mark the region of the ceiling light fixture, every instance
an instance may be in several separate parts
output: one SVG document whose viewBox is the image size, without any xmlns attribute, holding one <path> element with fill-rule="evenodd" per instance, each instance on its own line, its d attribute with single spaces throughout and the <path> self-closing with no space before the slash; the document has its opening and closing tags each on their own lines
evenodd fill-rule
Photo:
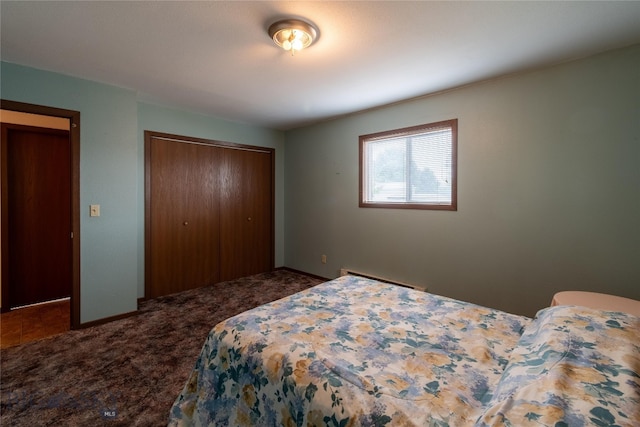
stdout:
<svg viewBox="0 0 640 427">
<path fill-rule="evenodd" d="M 292 56 L 298 51 L 308 47 L 316 40 L 317 30 L 312 24 L 298 19 L 286 19 L 275 22 L 271 25 L 268 30 L 269 35 L 277 45 L 287 51 L 291 51 Z"/>
</svg>

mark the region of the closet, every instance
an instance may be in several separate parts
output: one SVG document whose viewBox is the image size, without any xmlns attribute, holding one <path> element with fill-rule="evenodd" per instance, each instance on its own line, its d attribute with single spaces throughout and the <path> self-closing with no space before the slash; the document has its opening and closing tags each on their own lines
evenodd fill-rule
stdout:
<svg viewBox="0 0 640 427">
<path fill-rule="evenodd" d="M 274 149 L 250 146 L 145 131 L 145 298 L 152 298 L 271 270 L 274 265 Z"/>
</svg>

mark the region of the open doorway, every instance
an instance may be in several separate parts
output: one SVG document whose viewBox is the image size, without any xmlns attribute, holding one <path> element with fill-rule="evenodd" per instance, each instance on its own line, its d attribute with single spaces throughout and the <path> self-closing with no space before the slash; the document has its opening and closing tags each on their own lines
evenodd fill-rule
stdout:
<svg viewBox="0 0 640 427">
<path fill-rule="evenodd" d="M 80 113 L 75 111 L 2 100 L 3 139 L 2 144 L 2 226 L 1 230 L 2 288 L 0 303 L 3 313 L 16 307 L 68 297 L 70 314 L 69 319 L 71 329 L 80 327 L 80 278 L 79 169 Z M 20 199 L 22 193 L 17 191 L 29 191 L 29 196 L 41 199 L 39 203 L 31 203 Z M 45 235 L 56 234 L 55 242 L 39 241 Z M 31 188 L 34 178 L 44 182 L 39 190 Z M 19 190 L 16 183 L 21 181 L 31 187 Z M 53 188 L 58 189 L 55 196 L 49 197 L 48 192 Z M 27 222 L 14 220 L 17 215 L 24 216 Z M 38 266 L 38 272 L 29 271 L 34 264 Z M 15 285 L 13 280 L 20 277 L 20 286 Z M 35 170 L 17 171 L 26 168 Z"/>
</svg>

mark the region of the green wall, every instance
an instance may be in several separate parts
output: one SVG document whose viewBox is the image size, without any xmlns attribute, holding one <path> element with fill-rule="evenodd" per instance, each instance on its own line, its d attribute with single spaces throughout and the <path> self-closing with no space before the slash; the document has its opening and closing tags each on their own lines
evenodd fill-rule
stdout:
<svg viewBox="0 0 640 427">
<path fill-rule="evenodd" d="M 144 130 L 276 148 L 276 264 L 331 278 L 344 266 L 408 282 L 428 285 L 432 292 L 528 315 L 548 304 L 556 290 L 579 289 L 604 292 L 640 299 L 640 166 L 640 45 L 537 71 L 490 81 L 284 133 L 140 102 L 133 91 L 9 63 L 1 63 L 0 96 L 4 99 L 81 111 L 81 323 L 135 311 L 137 298 L 144 295 Z M 452 118 L 459 118 L 458 212 L 358 209 L 358 135 Z M 89 218 L 88 205 L 101 204 L 101 218 Z M 319 262 L 322 254 L 328 255 L 328 264 Z"/>
<path fill-rule="evenodd" d="M 604 292 L 640 299 L 640 44 L 555 67 L 489 81 L 320 124 L 286 132 L 285 266 L 330 278 L 335 277 L 342 266 L 411 283 L 427 285 L 432 292 L 530 316 L 549 303 L 555 292 L 568 289 Z M 451 119 L 459 118 L 458 161 L 458 212 L 358 208 L 358 135 Z M 322 253 L 327 255 L 327 264 L 320 263 Z"/>
<path fill-rule="evenodd" d="M 276 148 L 276 238 L 275 257 L 276 267 L 284 264 L 284 136 L 282 132 L 232 122 L 139 102 L 134 91 L 13 64 L 1 62 L 0 95 L 3 99 L 80 111 L 81 115 L 80 167 L 81 295 L 81 322 L 83 323 L 131 312 L 137 310 L 137 299 L 144 296 L 144 130 L 148 130 L 231 142 Z M 101 204 L 100 218 L 89 218 L 89 204 Z"/>
<path fill-rule="evenodd" d="M 82 323 L 137 310 L 138 258 L 140 254 L 137 241 L 138 228 L 138 200 L 141 195 L 136 184 L 138 175 L 137 108 L 135 92 L 101 84 L 3 62 L 1 66 L 1 79 L 0 94 L 3 99 L 80 111 L 80 239 L 80 290 L 81 308 L 80 319 Z M 101 217 L 89 217 L 89 204 L 101 204 Z"/>
</svg>

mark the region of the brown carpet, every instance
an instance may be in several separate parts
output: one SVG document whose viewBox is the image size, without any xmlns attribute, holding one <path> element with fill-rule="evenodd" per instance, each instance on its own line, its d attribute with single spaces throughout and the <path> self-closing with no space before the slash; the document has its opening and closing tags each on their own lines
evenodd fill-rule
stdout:
<svg viewBox="0 0 640 427">
<path fill-rule="evenodd" d="M 158 426 L 167 424 L 170 407 L 182 388 L 195 363 L 209 330 L 220 321 L 249 309 L 319 284 L 321 280 L 284 270 L 280 270 L 181 293 L 144 302 L 135 316 L 86 329 L 73 331 L 40 341 L 24 344 L 1 351 L 1 400 L 0 425 L 5 426 Z"/>
</svg>

